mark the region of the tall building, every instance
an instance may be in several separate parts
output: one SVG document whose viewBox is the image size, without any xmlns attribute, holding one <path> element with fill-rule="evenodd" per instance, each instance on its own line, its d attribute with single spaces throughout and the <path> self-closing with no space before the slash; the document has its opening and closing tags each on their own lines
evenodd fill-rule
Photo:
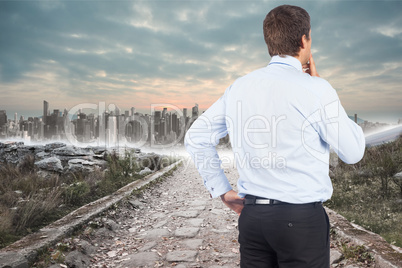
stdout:
<svg viewBox="0 0 402 268">
<path fill-rule="evenodd" d="M 183 108 L 183 116 L 186 120 L 187 116 L 187 108 Z"/>
<path fill-rule="evenodd" d="M 160 140 L 163 141 L 165 136 L 166 136 L 167 132 L 167 129 L 166 118 L 164 118 L 162 117 L 160 121 L 159 131 L 159 135 L 158 135 Z"/>
<path fill-rule="evenodd" d="M 47 101 L 44 100 L 43 105 L 43 121 L 46 126 L 47 122 L 46 119 L 48 115 L 48 113 L 49 105 Z"/>
<path fill-rule="evenodd" d="M 177 134 L 179 134 L 179 121 L 176 113 L 173 113 L 171 117 L 172 125 L 172 131 L 176 133 Z"/>
<path fill-rule="evenodd" d="M 154 116 L 154 133 L 151 133 L 155 135 L 155 138 L 159 136 L 160 135 L 156 135 L 159 134 L 161 132 L 160 127 L 162 117 L 161 116 L 161 111 L 155 111 Z"/>
<path fill-rule="evenodd" d="M 134 117 L 136 110 L 134 107 L 131 107 L 131 120 L 134 120 Z"/>
<path fill-rule="evenodd" d="M 166 125 L 167 129 L 166 133 L 170 134 L 169 133 L 171 132 L 172 128 L 172 118 L 171 113 L 167 113 L 166 116 Z"/>
<path fill-rule="evenodd" d="M 0 110 L 0 132 L 6 132 L 7 126 L 7 115 L 5 110 Z"/>
<path fill-rule="evenodd" d="M 194 121 L 197 117 L 198 118 L 199 113 L 198 104 L 195 104 L 194 108 L 193 106 L 192 109 L 192 117 Z"/>
<path fill-rule="evenodd" d="M 111 147 L 116 145 L 117 141 L 118 130 L 117 127 L 117 117 L 113 116 L 109 116 L 108 119 L 107 139 L 107 145 Z"/>
</svg>

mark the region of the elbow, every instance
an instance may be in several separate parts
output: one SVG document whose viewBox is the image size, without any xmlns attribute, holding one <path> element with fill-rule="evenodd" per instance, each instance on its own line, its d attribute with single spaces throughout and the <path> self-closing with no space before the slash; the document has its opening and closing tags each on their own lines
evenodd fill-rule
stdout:
<svg viewBox="0 0 402 268">
<path fill-rule="evenodd" d="M 366 145 L 365 147 L 365 140 L 363 135 L 363 139 L 359 140 L 357 145 L 353 152 L 350 155 L 350 156 L 344 158 L 344 162 L 348 164 L 354 164 L 358 163 L 363 157 L 365 152 Z"/>
<path fill-rule="evenodd" d="M 355 164 L 357 163 L 363 158 L 364 154 L 364 150 L 361 152 L 355 153 L 353 156 L 349 157 L 343 161 L 346 163 L 349 164 Z"/>
</svg>

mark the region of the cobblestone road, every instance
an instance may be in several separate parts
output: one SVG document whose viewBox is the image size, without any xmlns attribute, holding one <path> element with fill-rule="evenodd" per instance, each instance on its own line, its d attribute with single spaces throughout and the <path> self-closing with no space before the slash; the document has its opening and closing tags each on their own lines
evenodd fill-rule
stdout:
<svg viewBox="0 0 402 268">
<path fill-rule="evenodd" d="M 211 199 L 200 178 L 197 171 L 192 164 L 185 164 L 177 169 L 172 176 L 166 178 L 161 182 L 144 191 L 140 196 L 133 196 L 92 221 L 78 236 L 69 239 L 69 243 L 75 245 L 76 250 L 68 254 L 65 259 L 65 264 L 70 267 L 212 267 L 239 267 L 239 245 L 237 241 L 237 215 L 224 206 L 220 199 Z M 237 177 L 237 172 L 232 167 L 224 171 L 234 187 Z M 337 250 L 332 250 L 333 258 L 339 258 L 341 254 Z M 344 264 L 337 267 L 360 267 L 357 265 Z M 50 267 L 61 267 L 57 264 Z"/>
</svg>

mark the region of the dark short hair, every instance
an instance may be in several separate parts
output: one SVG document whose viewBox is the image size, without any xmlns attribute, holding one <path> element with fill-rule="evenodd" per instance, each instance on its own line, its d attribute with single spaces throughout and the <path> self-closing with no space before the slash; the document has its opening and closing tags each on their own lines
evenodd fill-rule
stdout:
<svg viewBox="0 0 402 268">
<path fill-rule="evenodd" d="M 310 17 L 306 10 L 300 7 L 288 5 L 281 5 L 271 10 L 267 15 L 263 23 L 263 28 L 264 38 L 267 45 L 270 56 L 279 55 L 283 55 L 298 56 L 301 45 L 301 40 L 304 34 L 309 40 L 310 22 Z"/>
</svg>

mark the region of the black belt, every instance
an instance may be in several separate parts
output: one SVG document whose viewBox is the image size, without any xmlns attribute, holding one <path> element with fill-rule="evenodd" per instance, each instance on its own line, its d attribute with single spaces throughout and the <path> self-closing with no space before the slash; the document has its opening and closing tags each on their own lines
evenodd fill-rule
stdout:
<svg viewBox="0 0 402 268">
<path fill-rule="evenodd" d="M 246 195 L 245 199 L 244 200 L 244 205 L 260 205 L 264 204 L 267 205 L 286 204 L 291 204 L 277 200 L 264 198 L 250 195 Z"/>
<path fill-rule="evenodd" d="M 319 204 L 322 205 L 322 202 L 314 202 L 302 204 L 295 204 L 284 202 L 277 200 L 265 198 L 260 197 L 251 195 L 246 195 L 244 201 L 243 200 L 244 205 L 277 205 L 279 204 L 296 205 L 300 206 L 305 205 L 313 205 L 315 206 Z"/>
</svg>

